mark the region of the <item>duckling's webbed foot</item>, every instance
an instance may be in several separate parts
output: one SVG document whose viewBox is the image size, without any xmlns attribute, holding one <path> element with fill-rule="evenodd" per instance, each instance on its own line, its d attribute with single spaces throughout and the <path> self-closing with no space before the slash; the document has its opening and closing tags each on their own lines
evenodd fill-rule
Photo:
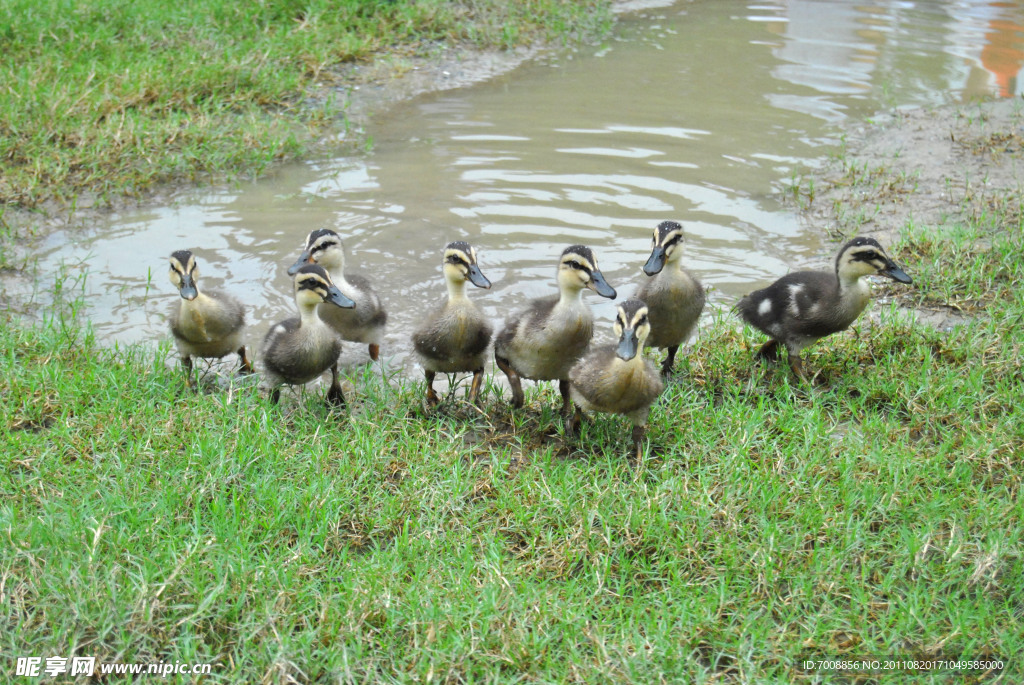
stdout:
<svg viewBox="0 0 1024 685">
<path fill-rule="evenodd" d="M 241 363 L 240 370 L 240 374 L 246 375 L 254 373 L 254 369 L 251 361 L 247 358 L 246 347 L 243 345 L 238 349 L 237 354 L 239 355 Z"/>
<path fill-rule="evenodd" d="M 771 362 L 777 361 L 779 357 L 779 340 L 771 339 L 763 345 L 756 354 L 756 358 L 765 360 Z"/>
<path fill-rule="evenodd" d="M 678 345 L 669 347 L 667 356 L 661 367 L 661 373 L 664 377 L 670 375 L 673 369 L 676 355 L 679 347 Z"/>
<path fill-rule="evenodd" d="M 573 405 L 570 394 L 570 381 L 566 379 L 559 379 L 559 391 L 563 401 L 562 410 L 562 415 L 567 417 L 571 414 Z"/>
<path fill-rule="evenodd" d="M 379 359 L 380 348 L 378 344 L 369 344 L 368 348 L 368 352 L 371 360 L 376 361 Z"/>
<path fill-rule="evenodd" d="M 331 368 L 332 376 L 332 383 L 328 391 L 326 398 L 328 403 L 337 406 L 345 406 L 346 403 L 339 380 L 338 367 L 336 362 Z"/>
<path fill-rule="evenodd" d="M 524 404 L 524 395 L 518 374 L 511 366 L 508 360 L 497 356 L 495 356 L 496 363 L 501 371 L 507 376 L 512 392 L 512 401 L 511 403 L 514 408 L 521 408 Z"/>
<path fill-rule="evenodd" d="M 475 404 L 479 406 L 479 394 L 482 384 L 485 369 L 481 368 L 473 371 L 473 377 L 468 396 L 468 400 L 471 404 Z"/>
<path fill-rule="evenodd" d="M 427 393 L 426 402 L 428 407 L 432 408 L 438 405 L 440 400 L 433 387 L 433 383 L 436 375 L 434 371 L 425 370 L 425 375 L 427 387 Z"/>
</svg>

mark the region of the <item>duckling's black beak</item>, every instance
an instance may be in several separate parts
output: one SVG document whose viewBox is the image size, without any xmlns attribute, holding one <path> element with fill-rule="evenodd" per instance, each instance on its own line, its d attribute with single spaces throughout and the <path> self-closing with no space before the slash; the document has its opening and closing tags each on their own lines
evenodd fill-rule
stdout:
<svg viewBox="0 0 1024 685">
<path fill-rule="evenodd" d="M 654 276 L 663 269 L 666 262 L 666 254 L 663 246 L 655 246 L 649 258 L 643 268 L 644 273 L 649 276 Z"/>
<path fill-rule="evenodd" d="M 194 280 L 190 274 L 183 274 L 179 288 L 180 294 L 183 299 L 190 301 L 194 300 L 198 295 L 198 291 Z"/>
<path fill-rule="evenodd" d="M 618 347 L 616 353 L 618 357 L 624 361 L 629 361 L 635 357 L 638 352 L 639 346 L 639 341 L 635 329 L 624 329 L 621 335 Z"/>
<path fill-rule="evenodd" d="M 331 285 L 327 292 L 327 297 L 325 301 L 333 304 L 341 308 L 355 308 L 355 302 L 346 296 L 335 286 Z"/>
<path fill-rule="evenodd" d="M 902 283 L 911 284 L 913 279 L 908 275 L 894 263 L 890 261 L 885 269 L 881 270 L 879 273 Z"/>
<path fill-rule="evenodd" d="M 483 288 L 488 289 L 491 287 L 491 283 L 482 273 L 482 272 L 476 264 L 470 264 L 468 270 L 468 278 L 473 285 Z"/>
<path fill-rule="evenodd" d="M 307 264 L 313 263 L 310 252 L 308 250 L 304 250 L 294 264 L 288 268 L 287 273 L 289 276 L 293 276 L 301 267 Z"/>
<path fill-rule="evenodd" d="M 593 290 L 599 295 L 613 300 L 617 294 L 614 288 L 609 285 L 599 270 L 595 270 L 590 274 L 591 279 L 587 285 L 587 287 Z"/>
</svg>

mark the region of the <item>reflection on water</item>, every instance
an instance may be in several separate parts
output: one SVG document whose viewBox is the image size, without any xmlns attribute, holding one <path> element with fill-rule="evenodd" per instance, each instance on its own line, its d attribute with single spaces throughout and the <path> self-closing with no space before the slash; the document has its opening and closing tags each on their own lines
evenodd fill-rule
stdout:
<svg viewBox="0 0 1024 685">
<path fill-rule="evenodd" d="M 261 182 L 240 188 L 200 190 L 172 205 L 124 213 L 89 234 L 53 235 L 45 245 L 43 266 L 56 272 L 61 261 L 88 269 L 89 314 L 101 338 L 133 342 L 165 337 L 164 312 L 175 297 L 166 277 L 166 257 L 175 249 L 192 248 L 200 259 L 205 285 L 230 288 L 250 307 L 250 342 L 258 341 L 271 323 L 292 314 L 291 286 L 285 274 L 308 230 L 329 226 L 345 237 L 350 269 L 372 278 L 389 309 L 391 322 L 384 352 L 392 366 L 411 367 L 409 335 L 420 311 L 445 293 L 440 274 L 441 247 L 450 240 L 465 239 L 476 245 L 493 290 L 470 293 L 497 322 L 529 298 L 553 292 L 554 265 L 563 247 L 579 241 L 592 247 L 608 280 L 626 297 L 635 289 L 655 224 L 669 218 L 683 221 L 687 232 L 686 263 L 712 288 L 711 301 L 723 305 L 791 268 L 822 260 L 822 237 L 802 229 L 791 209 L 777 201 L 778 188 L 802 168 L 815 165 L 835 148 L 845 123 L 893 106 L 940 104 L 988 94 L 1008 96 L 1021 92 L 1018 73 L 1024 61 L 1021 3 L 807 0 L 748 3 L 722 1 L 681 3 L 628 18 L 603 45 L 550 57 L 475 87 L 421 97 L 396 107 L 371 125 L 374 153 L 288 166 Z M 615 304 L 585 294 L 599 316 L 599 335 L 605 338 Z M 365 362 L 364 346 L 349 345 L 343 360 Z M 151 276 L 149 296 L 140 295 Z"/>
</svg>

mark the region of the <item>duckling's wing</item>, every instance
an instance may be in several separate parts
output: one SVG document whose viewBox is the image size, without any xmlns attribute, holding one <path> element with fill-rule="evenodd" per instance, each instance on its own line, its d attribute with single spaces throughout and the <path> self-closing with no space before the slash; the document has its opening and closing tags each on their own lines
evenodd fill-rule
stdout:
<svg viewBox="0 0 1024 685">
<path fill-rule="evenodd" d="M 608 394 L 608 385 L 616 380 L 608 372 L 614 362 L 617 348 L 613 345 L 603 345 L 592 349 L 570 370 L 570 378 L 573 388 L 582 397 L 593 403 L 604 404 L 595 401 Z"/>
<path fill-rule="evenodd" d="M 215 316 L 206 317 L 206 328 L 211 337 L 218 339 L 240 330 L 245 324 L 245 313 L 244 306 L 233 296 L 223 292 L 214 290 L 208 293 L 210 297 L 216 304 L 218 310 Z"/>
<path fill-rule="evenodd" d="M 280 337 L 285 336 L 299 329 L 301 325 L 301 319 L 298 317 L 293 317 L 282 321 L 272 326 L 267 332 L 264 338 L 263 348 L 268 351 Z"/>
<path fill-rule="evenodd" d="M 184 339 L 183 335 L 180 331 L 180 320 L 181 304 L 182 300 L 179 296 L 175 296 L 173 301 L 169 307 L 167 316 L 168 320 L 168 324 L 172 334 L 174 337 Z"/>
<path fill-rule="evenodd" d="M 552 311 L 561 297 L 557 294 L 533 300 L 523 309 L 517 312 L 506 320 L 503 328 L 495 339 L 495 350 L 500 356 L 505 356 L 505 352 L 512 345 L 534 345 L 530 341 L 543 331 L 545 324 L 550 318 Z"/>
<path fill-rule="evenodd" d="M 449 301 L 447 296 L 433 308 L 427 317 L 413 333 L 411 337 L 416 352 L 429 359 L 446 359 L 451 351 L 452 341 L 453 313 L 449 308 Z"/>
<path fill-rule="evenodd" d="M 786 289 L 788 294 L 787 311 L 789 315 L 789 327 L 797 334 L 811 338 L 819 338 L 843 330 L 849 323 L 842 321 L 838 280 L 834 273 L 821 271 L 799 272 L 800 278 L 794 278 L 787 282 Z"/>
<path fill-rule="evenodd" d="M 839 296 L 837 279 L 833 273 L 821 271 L 802 271 L 788 274 L 766 288 L 753 292 L 741 300 L 736 307 L 743 319 L 766 334 L 782 340 L 793 334 L 810 337 L 821 337 L 839 330 L 835 314 Z"/>
<path fill-rule="evenodd" d="M 345 274 L 345 281 L 360 293 L 343 293 L 358 303 L 355 311 L 361 326 L 376 327 L 385 326 L 387 319 L 387 314 L 377 293 L 372 286 L 369 280 L 360 275 L 351 275 Z"/>
</svg>

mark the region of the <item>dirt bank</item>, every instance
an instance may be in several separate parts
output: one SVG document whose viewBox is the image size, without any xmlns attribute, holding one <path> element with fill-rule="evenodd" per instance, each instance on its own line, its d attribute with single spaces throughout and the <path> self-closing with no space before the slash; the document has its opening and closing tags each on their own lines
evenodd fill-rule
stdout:
<svg viewBox="0 0 1024 685">
<path fill-rule="evenodd" d="M 985 210 L 993 199 L 1020 190 L 1020 157 L 1024 147 L 1022 101 L 1013 99 L 927 109 L 899 110 L 850 127 L 846 140 L 846 149 L 815 179 L 812 191 L 808 181 L 801 189 L 801 201 L 808 205 L 803 215 L 808 224 L 846 235 L 852 228 L 889 242 L 908 222 L 931 225 L 970 218 Z"/>
<path fill-rule="evenodd" d="M 1019 98 L 922 109 L 898 110 L 852 126 L 847 133 L 845 149 L 822 171 L 806 176 L 791 192 L 803 209 L 802 217 L 810 230 L 824 230 L 838 239 L 856 235 L 871 235 L 887 246 L 897 243 L 901 231 L 911 227 L 946 226 L 973 220 L 996 210 L 1011 217 L 1020 217 L 1021 163 L 1024 144 L 1024 103 Z M 918 320 L 947 330 L 964 320 L 964 312 L 953 306 L 914 307 Z"/>
</svg>

